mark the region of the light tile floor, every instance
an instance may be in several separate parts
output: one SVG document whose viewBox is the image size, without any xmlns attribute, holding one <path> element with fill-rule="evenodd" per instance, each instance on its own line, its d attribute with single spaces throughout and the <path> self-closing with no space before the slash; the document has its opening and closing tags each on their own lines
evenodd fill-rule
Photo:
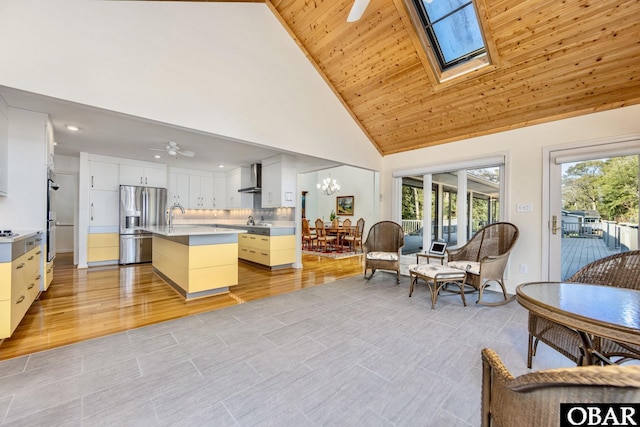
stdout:
<svg viewBox="0 0 640 427">
<path fill-rule="evenodd" d="M 0 362 L 0 425 L 21 426 L 239 426 L 477 426 L 480 422 L 481 348 L 494 348 L 514 375 L 526 374 L 527 312 L 515 302 L 499 307 L 476 306 L 474 295 L 468 295 L 469 307 L 463 307 L 459 295 L 442 295 L 432 311 L 427 286 L 417 286 L 412 297 L 408 297 L 409 278 L 403 277 L 400 285 L 395 284 L 395 275 L 379 271 L 369 282 L 358 276 L 311 288 L 91 340 L 68 346 Z M 571 362 L 540 343 L 533 369 L 572 366 Z"/>
</svg>

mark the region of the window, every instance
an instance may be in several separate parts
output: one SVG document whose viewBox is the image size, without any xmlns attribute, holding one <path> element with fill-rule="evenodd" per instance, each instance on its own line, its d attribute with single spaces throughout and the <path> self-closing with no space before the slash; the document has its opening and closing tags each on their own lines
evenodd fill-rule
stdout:
<svg viewBox="0 0 640 427">
<path fill-rule="evenodd" d="M 405 245 L 402 250 L 403 256 L 424 250 L 433 241 L 447 242 L 450 247 L 461 246 L 481 228 L 489 224 L 504 220 L 505 174 L 504 157 L 498 156 L 494 158 L 480 159 L 473 161 L 440 165 L 430 168 L 400 171 L 394 171 L 393 175 L 401 180 L 400 218 L 405 234 Z"/>
<path fill-rule="evenodd" d="M 490 64 L 485 41 L 474 3 L 470 0 L 411 0 L 413 8 L 410 14 L 412 18 L 433 69 L 440 82 Z"/>
</svg>

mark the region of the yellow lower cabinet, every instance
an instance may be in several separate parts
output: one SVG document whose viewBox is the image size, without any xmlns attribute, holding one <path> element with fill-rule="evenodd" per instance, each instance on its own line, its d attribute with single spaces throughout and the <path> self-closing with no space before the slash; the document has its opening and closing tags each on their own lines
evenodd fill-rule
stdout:
<svg viewBox="0 0 640 427">
<path fill-rule="evenodd" d="M 52 282 L 53 278 L 54 266 L 53 261 L 51 261 L 46 263 L 45 268 L 45 276 L 43 281 L 44 285 L 43 291 L 47 291 L 49 287 Z"/>
<path fill-rule="evenodd" d="M 119 258 L 119 233 L 97 233 L 97 234 L 88 234 L 88 243 L 87 262 L 117 261 Z"/>
<path fill-rule="evenodd" d="M 154 237 L 153 244 L 153 267 L 168 279 L 183 290 L 187 298 L 192 294 L 209 291 L 238 284 L 237 264 L 238 243 L 226 243 L 206 245 L 198 245 L 190 246 L 159 237 Z"/>
<path fill-rule="evenodd" d="M 262 236 L 248 233 L 239 235 L 239 241 L 238 258 L 272 267 L 282 265 L 295 263 L 295 235 L 277 236 Z"/>
<path fill-rule="evenodd" d="M 41 277 L 40 269 L 43 251 L 34 238 L 30 238 L 26 245 L 33 248 L 10 262 L 0 262 L 0 339 L 9 338 L 14 331 L 39 293 Z"/>
</svg>

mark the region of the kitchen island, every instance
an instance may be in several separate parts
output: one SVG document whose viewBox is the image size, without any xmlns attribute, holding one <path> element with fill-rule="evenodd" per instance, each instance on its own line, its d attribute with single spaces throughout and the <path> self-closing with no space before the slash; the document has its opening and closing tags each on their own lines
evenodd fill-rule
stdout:
<svg viewBox="0 0 640 427">
<path fill-rule="evenodd" d="M 245 230 L 208 226 L 174 225 L 175 226 L 145 227 L 146 231 L 153 233 L 152 254 L 152 262 L 153 270 L 187 300 L 228 292 L 228 287 L 238 284 L 238 234 L 246 233 Z"/>
</svg>

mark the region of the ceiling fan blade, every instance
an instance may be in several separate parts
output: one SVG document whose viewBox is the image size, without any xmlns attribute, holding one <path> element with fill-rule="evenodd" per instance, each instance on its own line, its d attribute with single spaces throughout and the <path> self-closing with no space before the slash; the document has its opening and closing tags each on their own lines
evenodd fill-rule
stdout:
<svg viewBox="0 0 640 427">
<path fill-rule="evenodd" d="M 368 5 L 370 0 L 354 0 L 354 2 L 351 9 L 346 22 L 354 22 L 360 19 L 366 9 Z"/>
<path fill-rule="evenodd" d="M 186 150 L 181 150 L 177 151 L 177 153 L 183 156 L 188 157 L 194 157 L 195 155 L 196 154 L 192 151 Z"/>
<path fill-rule="evenodd" d="M 151 148 L 152 147 L 148 148 L 149 150 L 156 151 L 164 151 L 162 152 L 166 151 L 165 149 Z"/>
</svg>

